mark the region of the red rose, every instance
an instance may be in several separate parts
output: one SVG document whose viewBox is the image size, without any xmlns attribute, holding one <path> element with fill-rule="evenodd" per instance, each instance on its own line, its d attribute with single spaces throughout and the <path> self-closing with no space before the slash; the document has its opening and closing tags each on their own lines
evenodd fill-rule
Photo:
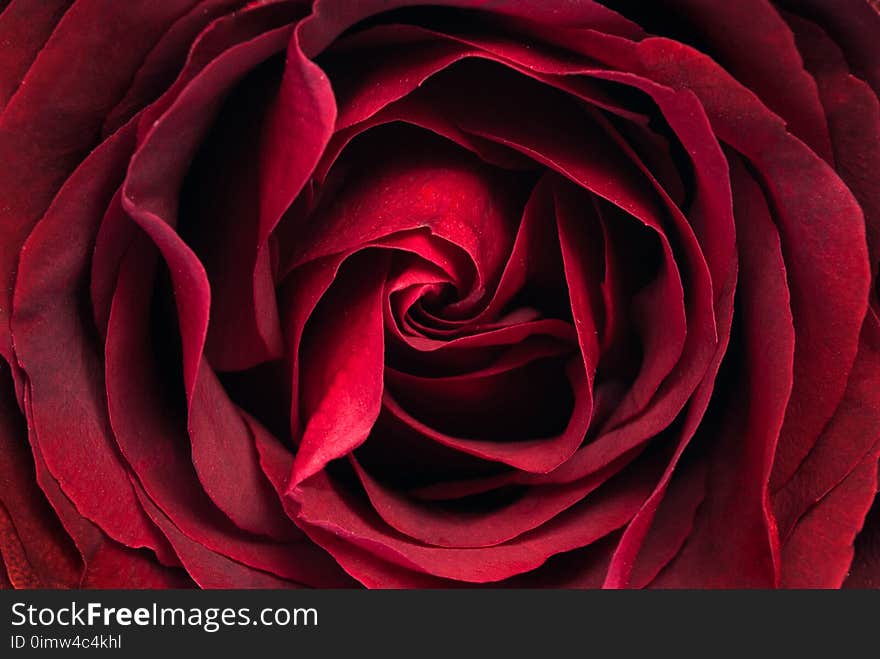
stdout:
<svg viewBox="0 0 880 659">
<path fill-rule="evenodd" d="M 422 8 L 400 0 L 243 3 L 237 0 L 11 0 L 0 15 L 0 443 L 0 547 L 5 585 L 20 587 L 263 587 L 304 586 L 437 587 L 484 584 L 535 587 L 877 587 L 880 583 L 880 327 L 876 277 L 880 254 L 880 15 L 867 0 L 626 1 L 444 0 Z"/>
</svg>

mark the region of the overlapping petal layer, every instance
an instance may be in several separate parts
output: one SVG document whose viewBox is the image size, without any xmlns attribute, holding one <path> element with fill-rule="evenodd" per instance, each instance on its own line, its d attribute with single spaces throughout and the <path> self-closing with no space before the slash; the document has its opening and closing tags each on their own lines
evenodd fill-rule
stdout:
<svg viewBox="0 0 880 659">
<path fill-rule="evenodd" d="M 11 586 L 438 587 L 469 585 L 608 587 L 860 587 L 877 585 L 877 475 L 880 434 L 877 291 L 880 239 L 876 46 L 863 25 L 880 26 L 880 17 L 864 2 L 840 2 L 855 19 L 820 3 L 578 2 L 448 0 L 424 8 L 406 0 L 115 3 L 81 0 L 27 10 L 14 1 L 0 13 L 0 35 L 13 35 L 14 48 L 0 59 L 0 158 L 16 165 L 1 172 L 0 432 L 5 460 L 0 471 L 0 551 Z"/>
</svg>

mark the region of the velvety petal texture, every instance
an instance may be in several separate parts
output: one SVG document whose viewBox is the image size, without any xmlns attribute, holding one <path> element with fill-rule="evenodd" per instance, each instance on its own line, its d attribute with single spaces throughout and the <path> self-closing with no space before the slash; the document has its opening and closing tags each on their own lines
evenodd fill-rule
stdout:
<svg viewBox="0 0 880 659">
<path fill-rule="evenodd" d="M 0 9 L 0 513 L 0 588 L 440 588 L 463 587 L 650 588 L 880 588 L 880 189 L 879 12 L 869 0 L 636 1 L 326 0 L 10 1 Z"/>
</svg>

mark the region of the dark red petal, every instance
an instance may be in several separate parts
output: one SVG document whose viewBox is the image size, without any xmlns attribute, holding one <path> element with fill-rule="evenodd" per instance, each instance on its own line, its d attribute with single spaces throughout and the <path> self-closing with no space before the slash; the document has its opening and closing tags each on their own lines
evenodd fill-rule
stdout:
<svg viewBox="0 0 880 659">
<path fill-rule="evenodd" d="M 168 567 L 158 564 L 145 550 L 134 550 L 114 542 L 107 540 L 100 550 L 89 560 L 79 588 L 110 589 L 175 589 L 192 588 L 194 584 L 185 571 L 177 567 Z"/>
<path fill-rule="evenodd" d="M 418 335 L 408 335 L 404 337 L 408 348 L 413 350 L 406 353 L 407 363 L 427 363 L 439 373 L 446 372 L 460 373 L 480 366 L 492 361 L 498 354 L 493 348 L 512 346 L 525 340 L 530 337 L 540 337 L 576 345 L 576 335 L 573 327 L 569 322 L 553 318 L 539 318 L 534 320 L 526 320 L 521 323 L 489 325 L 484 331 L 474 334 L 458 336 L 449 340 L 441 340 Z M 419 351 L 417 356 L 411 351 Z"/>
<path fill-rule="evenodd" d="M 381 484 L 354 460 L 354 467 L 376 511 L 390 526 L 414 539 L 432 546 L 453 548 L 486 547 L 498 545 L 539 527 L 590 494 L 621 468 L 622 463 L 570 484 L 539 486 L 529 489 L 513 502 L 488 512 L 476 511 L 455 511 L 409 498 Z"/>
<path fill-rule="evenodd" d="M 829 33 L 844 51 L 850 66 L 857 75 L 868 82 L 876 94 L 880 95 L 880 47 L 876 35 L 880 29 L 880 13 L 873 1 L 855 0 L 776 0 L 784 7 L 814 21 Z"/>
<path fill-rule="evenodd" d="M 526 472 L 540 474 L 551 472 L 570 458 L 582 443 L 591 420 L 592 399 L 590 392 L 590 381 L 579 361 L 569 360 L 564 369 L 570 385 L 574 406 L 563 430 L 554 436 L 535 439 L 519 439 L 510 442 L 501 430 L 489 429 L 491 439 L 477 439 L 455 436 L 439 431 L 417 419 L 407 412 L 390 393 L 386 394 L 383 405 L 393 416 L 424 436 L 443 445 L 486 460 L 496 461 Z"/>
<path fill-rule="evenodd" d="M 516 472 L 500 463 L 488 461 L 444 445 L 425 435 L 398 418 L 385 407 L 382 411 L 370 437 L 354 454 L 359 463 L 384 485 L 420 501 L 449 500 L 487 492 L 513 483 Z M 503 476 L 506 480 L 492 484 L 490 476 Z"/>
<path fill-rule="evenodd" d="M 43 214 L 65 180 L 95 145 L 105 116 L 128 86 L 143 58 L 174 18 L 192 4 L 193 0 L 174 0 L 158 3 L 147 0 L 121 3 L 110 0 L 92 0 L 77 3 L 62 17 L 0 117 L 0 162 L 15 164 L 0 169 L 0 189 L 4 200 L 0 213 L 0 354 L 11 360 L 11 341 L 8 330 L 15 268 L 23 242 L 35 223 Z"/>
<path fill-rule="evenodd" d="M 787 19 L 792 26 L 807 68 L 815 77 L 829 126 L 838 174 L 846 182 L 863 209 L 866 223 L 866 232 L 872 272 L 876 275 L 880 262 L 880 186 L 877 174 L 880 169 L 880 104 L 875 91 L 862 81 L 852 76 L 840 50 L 819 27 L 794 15 L 788 15 Z"/>
<path fill-rule="evenodd" d="M 599 241 L 602 235 L 594 205 L 570 188 L 558 186 L 555 193 L 556 226 L 573 321 L 577 333 L 580 355 L 583 360 L 592 398 L 592 383 L 599 361 L 599 329 L 603 323 L 603 303 L 600 283 L 603 274 L 601 270 L 604 247 Z M 677 334 L 676 330 L 683 334 L 685 329 L 681 326 L 672 330 L 673 337 Z M 665 327 L 674 323 L 663 323 Z"/>
<path fill-rule="evenodd" d="M 273 525 L 274 533 L 280 533 L 280 516 L 276 514 L 277 523 L 266 520 L 269 508 L 259 506 L 256 499 L 248 505 L 231 496 L 228 480 L 209 465 L 216 460 L 216 431 L 211 427 L 218 418 L 203 414 L 207 407 L 200 402 L 206 385 L 203 357 L 211 294 L 204 268 L 192 250 L 174 230 L 177 220 L 176 181 L 180 181 L 199 140 L 224 93 L 252 68 L 284 47 L 292 29 L 289 25 L 264 31 L 289 18 L 290 10 L 272 5 L 254 9 L 213 25 L 209 36 L 203 34 L 178 82 L 140 121 L 142 135 L 138 149 L 130 163 L 122 198 L 123 207 L 156 244 L 169 267 L 173 284 L 183 349 L 183 376 L 189 411 L 190 433 L 202 482 L 210 496 L 242 527 Z M 235 438 L 227 437 L 229 447 L 235 447 L 236 455 L 256 467 L 256 459 L 246 430 L 239 422 Z M 250 480 L 259 492 L 262 481 L 257 469 Z M 225 419 L 235 419 L 238 415 L 227 404 Z M 207 59 L 214 50 L 220 51 L 213 59 Z"/>
<path fill-rule="evenodd" d="M 189 10 L 174 21 L 146 56 L 135 74 L 127 91 L 108 115 L 103 124 L 102 134 L 105 138 L 114 132 L 138 112 L 170 87 L 183 66 L 194 43 L 203 36 L 203 31 L 217 19 L 245 4 L 247 0 L 198 0 Z"/>
<path fill-rule="evenodd" d="M 285 532 L 289 542 L 279 543 L 245 534 L 217 509 L 207 495 L 192 466 L 190 446 L 186 433 L 185 420 L 179 415 L 179 407 L 168 403 L 172 393 L 163 384 L 156 369 L 157 365 L 149 352 L 148 327 L 136 285 L 143 285 L 142 275 L 150 270 L 149 261 L 152 256 L 145 240 L 129 256 L 121 273 L 108 329 L 107 354 L 107 394 L 111 418 L 118 445 L 149 499 L 175 527 L 168 533 L 173 537 L 176 530 L 211 553 L 218 553 L 249 566 L 303 583 L 326 572 L 326 561 L 322 564 L 313 545 L 292 528 Z M 266 509 L 256 514 L 271 529 L 277 530 L 280 512 L 263 489 L 263 473 L 253 473 L 251 465 L 244 465 L 248 481 L 235 479 L 243 492 L 258 499 Z M 225 487 L 217 493 L 221 503 L 228 504 L 220 495 L 229 495 Z M 239 502 L 247 512 L 248 502 Z"/>
<path fill-rule="evenodd" d="M 705 463 L 686 465 L 677 463 L 672 481 L 662 495 L 662 501 L 651 522 L 650 528 L 642 540 L 636 558 L 626 581 L 615 578 L 613 563 L 611 558 L 603 587 L 619 586 L 626 582 L 629 588 L 646 588 L 668 564 L 677 556 L 692 534 L 699 508 L 705 500 L 708 487 L 707 479 L 708 473 Z M 626 530 L 633 529 L 638 518 L 634 518 Z M 614 558 L 624 555 L 618 547 Z"/>
<path fill-rule="evenodd" d="M 19 264 L 12 323 L 17 360 L 28 376 L 33 444 L 37 445 L 50 471 L 83 515 L 97 523 L 110 537 L 132 547 L 154 546 L 156 531 L 139 507 L 127 479 L 126 468 L 117 452 L 107 415 L 99 348 L 91 335 L 91 314 L 84 314 L 81 292 L 98 223 L 120 180 L 133 145 L 133 126 L 129 124 L 90 155 L 69 180 L 28 239 Z M 77 226 L 77 232 L 69 232 L 69 226 Z M 71 426 L 70 418 L 77 418 L 76 426 Z"/>
<path fill-rule="evenodd" d="M 553 556 L 541 566 L 530 572 L 513 577 L 498 584 L 501 588 L 518 588 L 597 589 L 601 588 L 614 550 L 620 538 L 620 532 L 616 531 L 586 547 Z"/>
<path fill-rule="evenodd" d="M 18 589 L 30 589 L 45 588 L 46 584 L 30 563 L 15 526 L 5 506 L 0 502 L 0 558 L 5 569 L 5 576 L 11 587 Z M 55 577 L 50 573 L 48 577 Z"/>
<path fill-rule="evenodd" d="M 3 39 L 4 47 L 0 52 L 0 113 L 19 86 L 27 71 L 50 36 L 56 25 L 71 4 L 71 0 L 50 0 L 36 4 L 27 0 L 15 0 L 0 11 L 0 33 Z"/>
<path fill-rule="evenodd" d="M 513 171 L 517 170 L 526 171 L 534 168 L 534 162 L 518 152 L 503 145 L 463 132 L 448 118 L 431 105 L 430 99 L 423 98 L 418 95 L 410 95 L 391 105 L 362 122 L 354 125 L 335 134 L 316 169 L 314 179 L 316 183 L 323 185 L 333 167 L 346 147 L 358 137 L 372 128 L 397 122 L 419 127 L 445 138 L 451 142 L 477 155 L 483 163 Z M 285 235 L 291 235 L 291 230 L 297 230 L 299 223 L 287 222 Z M 405 146 L 409 140 L 403 138 L 402 142 Z"/>
<path fill-rule="evenodd" d="M 880 588 L 880 495 L 875 500 L 871 510 L 865 520 L 864 526 L 856 539 L 855 548 L 855 554 L 850 568 L 850 572 L 843 585 L 846 588 Z"/>
<path fill-rule="evenodd" d="M 318 528 L 310 529 L 311 536 L 317 543 L 329 551 L 349 575 L 368 588 L 402 589 L 446 588 L 459 586 L 459 582 L 436 577 L 414 570 L 409 569 L 382 559 L 374 552 L 364 549 L 340 539 L 336 535 Z"/>
<path fill-rule="evenodd" d="M 301 38 L 302 22 L 297 27 L 287 45 L 284 74 L 278 95 L 271 107 L 261 147 L 260 170 L 261 196 L 259 210 L 260 244 L 262 245 L 307 181 L 331 137 L 336 119 L 336 107 L 332 89 L 326 75 L 303 52 Z"/>
<path fill-rule="evenodd" d="M 122 197 L 123 207 L 156 244 L 169 266 L 175 291 L 183 348 L 183 369 L 187 396 L 191 397 L 199 369 L 207 329 L 210 301 L 210 290 L 204 268 L 192 250 L 175 231 L 177 220 L 177 182 L 181 181 L 199 140 L 207 129 L 209 120 L 217 108 L 223 93 L 253 67 L 279 51 L 289 39 L 291 28 L 286 26 L 261 33 L 253 39 L 229 47 L 192 76 L 175 96 L 173 89 L 140 119 L 143 135 L 129 166 Z M 170 106 L 156 117 L 162 104 Z"/>
<path fill-rule="evenodd" d="M 644 409 L 682 357 L 688 332 L 683 285 L 669 242 L 660 232 L 659 237 L 663 255 L 658 274 L 626 303 L 639 341 L 642 358 L 637 375 L 629 385 L 622 399 L 617 402 L 610 418 L 603 421 L 603 430 L 620 426 Z M 559 236 L 564 256 L 566 276 L 582 352 L 593 373 L 598 365 L 598 346 L 594 344 L 598 330 L 581 318 L 579 327 L 577 322 L 584 306 L 598 308 L 599 302 L 596 298 L 590 304 L 584 299 L 583 284 L 577 280 L 585 276 L 584 269 L 590 258 L 585 250 L 577 248 L 577 239 L 584 240 L 584 227 L 580 228 L 580 238 L 571 225 L 576 222 L 576 206 L 569 201 L 558 200 Z M 593 334 L 592 340 L 585 343 L 585 331 Z M 614 247 L 625 250 L 629 247 L 617 242 Z M 615 255 L 626 263 L 628 254 Z M 596 234 L 602 233 L 600 227 L 593 227 Z M 626 222 L 628 218 L 615 218 L 611 221 L 621 220 Z"/>
<path fill-rule="evenodd" d="M 264 128 L 269 105 L 276 94 L 280 72 L 279 62 L 272 61 L 259 67 L 228 93 L 228 97 L 189 167 L 181 194 L 179 232 L 198 255 L 205 268 L 211 288 L 211 308 L 205 351 L 212 366 L 219 371 L 242 370 L 283 355 L 283 346 L 268 245 L 259 235 L 260 168 L 253 164 L 259 159 L 258 143 Z"/>
<path fill-rule="evenodd" d="M 330 189 L 326 208 L 320 208 L 302 229 L 298 237 L 295 265 L 326 256 L 350 251 L 373 241 L 399 232 L 427 228 L 432 234 L 460 247 L 469 255 L 477 270 L 480 292 L 487 290 L 500 274 L 514 238 L 518 179 L 495 172 L 467 151 L 430 133 L 410 129 L 389 144 L 380 139 L 389 134 L 367 134 L 359 144 L 349 146 L 338 164 L 343 181 L 341 190 Z M 471 291 L 461 291 L 462 298 Z"/>
<path fill-rule="evenodd" d="M 0 566 L 0 590 L 4 590 L 13 589 L 14 587 L 12 583 L 9 579 L 9 575 L 7 573 L 6 569 L 5 564 Z"/>
<path fill-rule="evenodd" d="M 84 568 L 79 586 L 102 587 L 159 588 L 177 588 L 189 586 L 192 582 L 180 571 L 169 566 L 178 566 L 176 557 L 165 539 L 160 535 L 159 546 L 155 559 L 148 551 L 128 548 L 110 539 L 97 527 L 79 514 L 71 501 L 66 497 L 53 477 L 47 470 L 40 454 L 35 450 L 34 455 L 37 472 L 37 482 L 58 515 L 67 532 L 73 539 L 83 560 Z M 124 575 L 125 581 L 119 579 Z"/>
<path fill-rule="evenodd" d="M 4 537 L 16 552 L 20 548 L 18 565 L 27 566 L 37 584 L 46 587 L 75 587 L 80 580 L 82 565 L 76 550 L 36 483 L 33 461 L 27 442 L 27 430 L 23 416 L 16 406 L 14 393 L 7 365 L 0 359 L 0 452 L 3 456 L 0 466 L 0 504 L 4 509 Z M 9 568 L 8 551 L 4 549 L 9 577 L 17 584 L 18 572 Z"/>
<path fill-rule="evenodd" d="M 838 485 L 811 509 L 799 522 L 782 548 L 782 586 L 789 588 L 838 588 L 843 584 L 852 564 L 854 556 L 854 543 L 878 489 L 878 458 L 880 454 L 880 442 L 871 454 Z"/>
<path fill-rule="evenodd" d="M 708 443 L 710 466 L 707 497 L 688 542 L 670 566 L 653 583 L 662 587 L 775 587 L 778 583 L 778 542 L 774 520 L 770 510 L 768 486 L 776 445 L 789 397 L 795 340 L 789 304 L 789 291 L 779 238 L 762 192 L 740 161 L 731 159 L 731 168 L 740 265 L 737 305 L 739 324 L 734 335 L 743 338 L 731 347 L 725 381 L 730 382 L 717 427 L 708 419 L 694 440 L 694 444 Z"/>
<path fill-rule="evenodd" d="M 192 446 L 192 460 L 201 481 L 215 503 L 241 527 L 248 531 L 281 540 L 291 539 L 290 521 L 283 513 L 280 504 L 261 471 L 250 431 L 209 365 L 203 360 L 193 394 L 189 417 L 189 433 Z"/>
<path fill-rule="evenodd" d="M 552 521 L 507 543 L 488 548 L 455 549 L 427 547 L 387 528 L 382 520 L 357 496 L 338 487 L 325 474 L 318 474 L 305 483 L 295 495 L 299 516 L 307 533 L 315 527 L 399 566 L 437 576 L 478 583 L 493 582 L 532 570 L 545 562 L 550 556 L 590 544 L 619 528 L 628 521 L 644 500 L 656 480 L 657 471 L 644 465 L 644 469 L 630 470 L 599 489 L 580 504 L 555 517 Z M 343 561 L 346 555 L 337 543 L 326 543 L 325 548 Z M 311 537 L 321 545 L 325 534 L 319 532 Z M 381 575 L 373 575 L 373 580 L 381 579 Z"/>
<path fill-rule="evenodd" d="M 339 46 L 351 46 L 350 40 L 343 40 L 329 53 L 324 56 L 327 70 L 332 80 L 339 110 L 336 127 L 337 132 L 366 121 L 391 103 L 404 97 L 435 73 L 460 60 L 476 50 L 452 40 L 444 40 L 429 32 L 403 25 L 370 29 L 365 35 L 374 35 L 377 43 L 339 52 Z M 401 32 L 404 36 L 412 32 L 415 43 L 409 41 L 396 49 L 392 46 L 401 38 Z M 357 46 L 364 40 L 364 32 L 355 36 Z"/>
<path fill-rule="evenodd" d="M 193 462 L 206 491 L 223 511 L 240 527 L 251 532 L 283 540 L 290 537 L 291 524 L 282 511 L 276 496 L 261 473 L 252 439 L 236 408 L 218 382 L 212 368 L 203 360 L 200 366 L 189 407 L 188 423 Z M 145 378 L 138 386 L 168 387 L 168 382 L 154 382 L 155 374 L 150 333 L 150 306 L 142 301 L 150 299 L 157 271 L 155 249 L 136 227 L 137 236 L 121 266 L 107 323 L 106 374 L 112 421 L 116 426 L 126 422 L 116 416 L 123 412 L 115 406 L 119 396 L 125 396 L 141 377 Z M 172 397 L 163 400 L 151 392 L 143 397 L 164 406 L 171 404 Z M 166 352 L 161 358 L 167 359 L 171 356 Z"/>
<path fill-rule="evenodd" d="M 689 468 L 682 479 L 681 472 L 686 470 L 678 463 L 702 421 L 715 389 L 717 375 L 731 335 L 737 272 L 735 267 L 726 285 L 722 287 L 718 314 L 719 344 L 703 380 L 696 389 L 683 418 L 679 442 L 660 480 L 651 495 L 627 527 L 610 564 L 605 586 L 614 587 L 645 585 L 644 579 L 655 576 L 675 556 L 686 540 L 682 533 L 689 535 L 695 524 L 695 506 L 701 505 L 706 493 L 698 489 L 699 473 L 703 468 L 699 463 Z M 678 474 L 669 491 L 671 477 Z"/>
<path fill-rule="evenodd" d="M 176 528 L 169 518 L 162 513 L 138 487 L 136 491 L 141 502 L 151 518 L 169 539 L 187 572 L 201 588 L 240 588 L 244 589 L 257 588 L 279 589 L 301 587 L 295 582 L 283 579 L 236 562 L 217 553 L 190 539 Z"/>
<path fill-rule="evenodd" d="M 628 3 L 628 15 L 655 35 L 665 36 L 690 45 L 709 55 L 739 82 L 751 90 L 775 113 L 786 121 L 789 131 L 801 139 L 828 163 L 833 165 L 827 126 L 814 81 L 804 70 L 799 51 L 786 24 L 770 0 L 740 0 L 736 2 L 701 2 L 697 0 L 662 0 L 654 3 Z"/>
<path fill-rule="evenodd" d="M 278 90 L 275 67 L 255 74 L 233 91 L 211 133 L 203 137 L 207 145 L 191 169 L 187 194 L 193 203 L 183 211 L 196 215 L 189 225 L 195 250 L 203 256 L 214 293 L 207 345 L 208 356 L 219 370 L 240 370 L 279 356 L 283 353 L 268 239 L 283 212 L 303 187 L 328 139 L 335 115 L 332 97 L 316 66 L 297 55 L 290 25 L 279 27 L 299 16 L 303 7 L 289 2 L 254 6 L 227 19 L 228 30 L 240 44 L 220 56 L 233 64 L 224 71 L 209 71 L 216 61 L 194 76 L 180 92 L 180 98 L 189 97 L 189 104 L 209 102 L 218 91 L 212 77 L 232 76 L 234 80 L 260 61 L 252 56 L 266 58 L 289 45 L 290 51 Z M 196 116 L 200 125 L 213 111 L 202 108 L 199 115 L 190 114 L 169 94 L 168 109 L 161 119 L 172 132 L 179 123 L 187 124 Z M 233 38 L 217 29 L 218 37 Z M 229 81 L 220 81 L 221 91 Z M 211 149 L 216 144 L 222 156 Z M 242 51 L 230 58 L 231 50 Z M 166 211 L 168 222 L 175 222 Z M 289 144 L 292 135 L 297 145 Z"/>
<path fill-rule="evenodd" d="M 691 230 L 696 238 L 711 276 L 716 303 L 723 293 L 724 284 L 728 279 L 736 261 L 735 236 L 728 168 L 721 146 L 700 100 L 687 90 L 674 90 L 639 76 L 611 71 L 593 71 L 588 75 L 632 86 L 648 94 L 657 105 L 663 116 L 687 153 L 692 165 L 693 188 L 685 224 L 668 198 L 668 193 L 654 183 L 655 187 L 670 208 L 675 225 L 686 238 Z M 640 168 L 653 183 L 654 174 L 640 164 Z"/>
<path fill-rule="evenodd" d="M 385 255 L 365 254 L 352 260 L 322 300 L 306 326 L 306 332 L 299 354 L 301 373 L 302 418 L 305 425 L 296 456 L 289 488 L 293 489 L 322 469 L 329 461 L 346 455 L 366 439 L 380 411 L 383 392 L 384 337 L 382 308 L 387 262 Z"/>
<path fill-rule="evenodd" d="M 204 74 L 206 69 L 220 59 L 233 58 L 254 47 L 254 43 L 265 43 L 265 38 L 272 40 L 270 33 L 278 29 L 292 30 L 290 23 L 300 12 L 296 6 L 286 2 L 265 3 L 251 3 L 241 10 L 220 17 L 209 24 L 189 46 L 184 65 L 170 86 L 163 89 L 162 96 L 146 107 L 141 123 L 139 138 L 143 139 L 152 128 L 154 122 L 168 111 L 192 82 Z M 203 122 L 210 122 L 211 116 L 207 115 L 194 125 L 201 128 Z M 285 44 L 281 44 L 278 50 L 283 50 Z M 236 49 L 231 55 L 226 51 Z M 243 44 L 251 43 L 250 49 Z"/>
<path fill-rule="evenodd" d="M 536 291 L 535 295 L 544 298 L 549 297 L 550 291 L 557 289 L 563 276 L 562 262 L 558 242 L 558 232 L 552 231 L 554 208 L 554 177 L 547 173 L 536 183 L 524 208 L 515 239 L 502 274 L 492 297 L 487 303 L 483 312 L 474 317 L 473 324 L 479 324 L 483 318 L 497 317 L 513 298 L 527 286 Z"/>
<path fill-rule="evenodd" d="M 35 255 L 33 262 L 23 257 L 19 270 L 20 278 L 16 312 L 17 324 L 20 315 L 23 336 L 16 347 L 20 361 L 25 365 L 31 360 L 31 347 L 44 357 L 60 349 L 80 356 L 90 341 L 77 326 L 71 327 L 79 308 L 79 300 L 72 293 L 56 302 L 57 291 L 65 292 L 63 286 L 77 285 L 77 274 L 82 265 L 76 260 L 87 257 L 95 227 L 90 233 L 88 221 L 71 219 L 71 211 L 59 212 L 65 203 L 60 196 L 51 213 L 33 235 L 26 253 Z M 45 414 L 44 396 L 53 395 L 40 372 L 29 373 L 33 389 L 34 425 L 50 468 L 58 461 L 57 451 L 65 452 L 64 464 L 53 472 L 58 474 L 69 468 L 93 477 L 99 485 L 88 478 L 62 478 L 65 487 L 77 489 L 72 498 L 90 514 L 93 501 L 95 509 L 93 517 L 101 520 L 101 527 L 120 538 L 134 532 L 125 528 L 144 521 L 140 507 L 136 502 L 126 500 L 125 493 L 131 493 L 131 486 L 120 481 L 113 487 L 114 475 L 126 478 L 112 462 L 118 459 L 112 449 L 92 445 L 110 429 L 100 427 L 103 410 L 81 411 L 80 422 L 99 426 L 93 429 L 84 428 L 83 438 L 93 438 L 91 442 L 79 441 L 76 446 L 88 454 L 88 470 L 78 467 L 64 441 L 54 441 L 50 426 L 43 435 L 44 417 L 51 420 L 52 414 Z M 102 159 L 112 161 L 106 167 L 116 177 L 124 173 L 130 149 L 131 132 L 129 128 L 115 136 L 92 155 L 68 183 L 64 190 L 75 188 L 77 218 L 100 218 L 102 209 L 109 201 L 105 191 L 112 187 L 100 176 Z M 91 401 L 83 393 L 93 391 L 92 403 L 103 408 L 103 384 L 95 381 L 96 367 L 64 360 L 69 366 L 79 368 L 79 372 L 63 373 L 52 367 L 54 387 L 70 387 L 77 406 Z M 45 300 L 47 295 L 58 310 L 51 325 L 56 331 L 49 334 L 28 330 L 27 322 L 37 322 L 47 308 Z M 82 228 L 75 236 L 83 243 L 72 251 L 67 230 L 55 226 L 69 221 Z M 186 263 L 186 250 L 174 252 L 174 235 L 157 229 L 174 257 L 182 255 L 181 263 Z M 154 530 L 151 523 L 141 534 L 141 539 L 133 537 L 126 542 L 135 546 L 149 545 Z M 65 438 L 70 431 L 66 412 L 55 419 L 65 427 L 63 431 Z M 43 259 L 48 249 L 61 249 L 63 256 Z M 109 487 L 116 495 L 109 499 L 99 495 Z M 53 348 L 34 344 L 38 341 L 52 341 Z M 68 409 L 69 405 L 62 399 L 52 402 Z M 63 347 L 71 342 L 78 347 L 68 350 Z M 117 521 L 113 521 L 115 507 L 119 507 Z M 88 207 L 83 205 L 84 199 L 95 205 Z M 65 269 L 58 268 L 59 263 L 69 264 Z M 46 244 L 38 251 L 37 244 Z"/>
<path fill-rule="evenodd" d="M 460 126 L 468 131 L 518 149 L 634 215 L 646 224 L 660 231 L 665 214 L 651 187 L 651 179 L 646 180 L 617 145 L 572 105 L 525 78 L 493 69 L 492 82 L 485 82 L 486 76 L 475 76 L 476 68 L 470 68 L 471 78 L 463 77 L 458 69 L 436 78 L 461 90 L 467 82 L 468 97 L 473 105 L 450 101 L 450 93 L 441 93 L 446 87 L 429 83 L 422 88 L 436 106 L 450 112 Z M 696 310 L 693 333 L 700 338 L 690 344 L 690 352 L 682 370 L 688 377 L 685 384 L 673 388 L 676 396 L 657 396 L 661 416 L 677 413 L 702 375 L 715 348 L 716 337 L 711 305 L 711 284 L 706 272 L 706 264 L 684 218 L 678 217 L 683 232 L 691 285 Z M 657 428 L 639 430 L 642 440 L 668 424 L 669 418 Z M 548 103 L 554 108 L 552 125 L 545 121 Z M 643 423 L 647 426 L 654 424 L 658 415 L 656 412 Z M 496 108 L 497 98 L 508 99 Z M 558 140 L 558 134 L 565 134 L 565 141 Z M 601 160 L 592 156 L 602 153 Z"/>
<path fill-rule="evenodd" d="M 403 372 L 390 367 L 386 368 L 386 385 L 390 395 L 410 414 L 435 429 L 472 438 L 493 438 L 505 441 L 515 441 L 543 436 L 560 430 L 571 411 L 572 403 L 568 395 L 569 385 L 565 375 L 565 362 L 571 357 L 572 347 L 556 340 L 535 336 L 513 346 L 485 367 L 454 375 L 426 376 Z"/>
<path fill-rule="evenodd" d="M 140 231 L 136 224 L 129 218 L 122 207 L 121 185 L 107 207 L 96 236 L 91 266 L 91 275 L 89 281 L 89 291 L 95 325 L 102 340 L 105 340 L 112 302 L 116 287 L 120 266 L 130 246 Z"/>
<path fill-rule="evenodd" d="M 859 466 L 877 442 L 880 425 L 880 323 L 873 312 L 869 312 L 863 327 L 859 349 L 843 399 L 838 408 L 795 473 L 773 496 L 773 506 L 778 522 L 781 540 L 785 541 L 803 515 L 844 480 L 850 472 Z M 872 497 L 869 491 L 865 496 Z"/>
<path fill-rule="evenodd" d="M 676 556 L 694 527 L 696 510 L 705 497 L 705 484 L 707 468 L 701 462 L 679 465 L 680 460 L 702 422 L 716 385 L 716 378 L 730 340 L 734 306 L 734 296 L 738 271 L 735 264 L 725 286 L 717 288 L 721 296 L 718 302 L 717 321 L 719 344 L 703 379 L 694 392 L 683 418 L 678 444 L 656 488 L 625 530 L 612 558 L 604 587 L 643 587 Z"/>
<path fill-rule="evenodd" d="M 699 97 L 718 136 L 744 155 L 758 171 L 775 211 L 774 218 L 779 227 L 791 293 L 792 312 L 797 335 L 793 391 L 778 448 L 771 487 L 775 489 L 792 474 L 839 403 L 857 350 L 859 332 L 866 309 L 869 280 L 863 213 L 850 192 L 825 162 L 785 131 L 783 123 L 744 88 L 707 57 L 683 45 L 663 39 L 648 38 L 636 47 L 645 74 L 674 88 L 688 88 Z"/>
<path fill-rule="evenodd" d="M 496 3 L 492 8 L 497 14 L 547 26 L 569 30 L 582 40 L 587 40 L 593 31 L 635 38 L 643 34 L 642 29 L 619 14 L 592 0 L 588 0 L 562 5 L 549 4 L 540 0 L 515 0 L 511 2 Z M 374 14 L 415 4 L 415 0 L 350 0 L 343 4 L 335 0 L 316 0 L 312 13 L 304 22 L 299 32 L 301 46 L 307 57 L 311 57 L 322 51 L 348 27 Z M 432 4 L 459 8 L 486 9 L 486 0 L 440 0 Z"/>
<path fill-rule="evenodd" d="M 657 430 L 664 427 L 690 394 L 717 352 L 716 344 L 725 340 L 722 330 L 715 322 L 710 304 L 718 316 L 723 316 L 723 299 L 735 265 L 733 218 L 726 162 L 701 105 L 690 93 L 673 91 L 639 77 L 617 72 L 593 72 L 596 77 L 630 85 L 649 94 L 680 141 L 692 162 L 695 187 L 686 220 L 642 162 L 630 155 L 668 205 L 675 231 L 667 230 L 671 236 L 681 235 L 685 257 L 679 256 L 677 261 L 687 260 L 687 267 L 682 267 L 687 297 L 688 319 L 687 341 L 679 361 L 655 398 L 655 404 L 648 407 L 627 431 L 645 432 L 636 429 L 639 425 L 656 424 L 659 415 L 662 425 L 654 426 Z M 643 322 L 650 323 L 652 318 L 665 317 L 663 309 L 649 309 Z M 617 141 L 626 153 L 632 152 L 618 137 Z M 638 391 L 634 384 L 630 397 Z"/>
</svg>

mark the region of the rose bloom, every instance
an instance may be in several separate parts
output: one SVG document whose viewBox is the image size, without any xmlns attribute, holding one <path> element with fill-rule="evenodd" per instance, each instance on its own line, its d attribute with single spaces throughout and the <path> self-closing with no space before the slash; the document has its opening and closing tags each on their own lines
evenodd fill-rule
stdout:
<svg viewBox="0 0 880 659">
<path fill-rule="evenodd" d="M 381 587 L 669 588 L 880 587 L 880 330 L 877 277 L 880 255 L 880 13 L 870 0 L 437 0 L 426 6 L 403 0 L 262 1 L 220 0 L 6 0 L 0 21 L 0 581 L 4 587 Z"/>
</svg>

